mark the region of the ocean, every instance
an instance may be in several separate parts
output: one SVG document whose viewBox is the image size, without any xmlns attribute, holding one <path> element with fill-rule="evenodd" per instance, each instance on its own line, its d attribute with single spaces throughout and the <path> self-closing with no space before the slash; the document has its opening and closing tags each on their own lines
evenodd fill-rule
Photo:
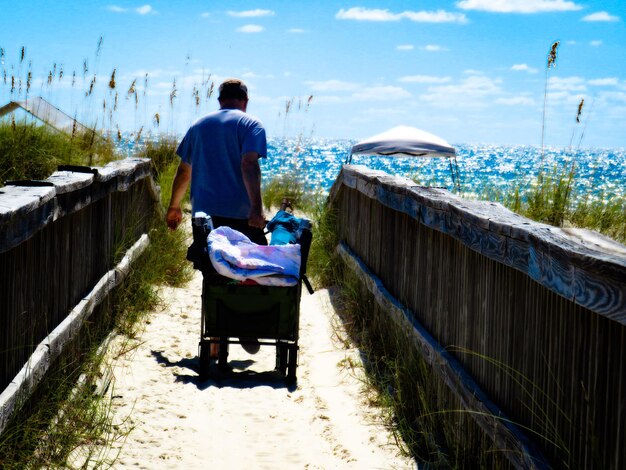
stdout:
<svg viewBox="0 0 626 470">
<path fill-rule="evenodd" d="M 462 194 L 471 197 L 490 196 L 495 197 L 512 191 L 516 188 L 527 188 L 534 182 L 542 160 L 540 148 L 528 146 L 474 145 L 455 145 Z M 299 143 L 294 139 L 271 139 L 268 143 L 268 157 L 262 164 L 263 178 L 267 179 L 295 169 L 310 189 L 328 192 L 356 141 L 314 139 Z M 544 152 L 543 162 L 547 172 L 575 168 L 574 195 L 606 200 L 616 197 L 626 197 L 626 149 L 564 149 L 546 148 Z M 394 175 L 410 177 L 421 185 L 453 188 L 449 161 L 445 158 L 423 158 L 364 156 L 352 157 L 352 163 L 362 165 Z"/>
<path fill-rule="evenodd" d="M 460 178 L 461 193 L 466 197 L 484 197 L 494 200 L 519 188 L 523 191 L 534 182 L 542 160 L 540 148 L 529 146 L 516 146 L 471 144 L 455 145 Z M 308 188 L 314 191 L 328 192 L 356 141 L 349 140 L 311 139 L 303 141 L 296 139 L 273 138 L 268 140 L 268 158 L 261 161 L 261 168 L 264 182 L 280 174 L 297 172 Z M 575 167 L 574 198 L 587 197 L 592 200 L 601 199 L 606 201 L 616 197 L 626 197 L 626 149 L 567 149 L 545 148 L 543 160 L 546 173 Z M 366 156 L 353 156 L 352 163 L 414 179 L 419 185 L 453 188 L 449 160 L 444 158 L 421 158 Z M 135 143 L 131 140 L 122 140 L 119 149 L 128 155 L 134 154 Z"/>
</svg>

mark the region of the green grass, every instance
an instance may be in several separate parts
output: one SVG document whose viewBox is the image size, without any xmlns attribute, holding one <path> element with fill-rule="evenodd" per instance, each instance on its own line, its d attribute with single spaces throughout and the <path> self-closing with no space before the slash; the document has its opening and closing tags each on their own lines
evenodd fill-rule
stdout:
<svg viewBox="0 0 626 470">
<path fill-rule="evenodd" d="M 45 179 L 56 170 L 58 165 L 64 164 L 83 165 L 102 165 L 112 160 L 119 158 L 111 141 L 105 139 L 97 138 L 92 140 L 89 136 L 76 136 L 72 138 L 65 134 L 57 132 L 47 127 L 25 123 L 14 124 L 6 123 L 0 123 L 0 182 L 0 186 L 7 180 L 30 179 Z"/>
<path fill-rule="evenodd" d="M 571 227 L 584 228 L 601 233 L 621 243 L 626 243 L 626 197 L 606 197 L 602 194 L 592 196 L 588 194 L 582 194 L 576 190 L 576 175 L 572 167 L 559 169 L 555 167 L 548 174 L 540 173 L 529 187 L 517 184 L 508 192 L 491 191 L 478 195 L 478 199 L 500 202 L 512 211 L 536 221 L 560 227 Z"/>
<path fill-rule="evenodd" d="M 598 199 L 590 200 L 590 197 L 583 197 L 568 213 L 567 219 L 575 226 L 587 228 L 602 233 L 611 238 L 622 243 L 626 244 L 626 198 L 622 197 L 605 200 L 601 195 Z"/>
<path fill-rule="evenodd" d="M 393 324 L 380 308 L 373 297 L 350 270 L 341 265 L 335 271 L 338 277 L 335 281 L 340 289 L 333 297 L 333 303 L 341 318 L 351 342 L 357 345 L 363 358 L 367 395 L 371 405 L 380 408 L 386 424 L 396 437 L 396 441 L 403 453 L 415 459 L 427 468 L 508 468 L 509 464 L 504 454 L 493 447 L 493 443 L 480 429 L 471 415 L 452 394 L 443 380 L 422 357 L 407 335 Z"/>
<path fill-rule="evenodd" d="M 327 287 L 333 285 L 338 277 L 338 264 L 339 260 L 335 250 L 339 242 L 337 231 L 336 210 L 324 201 L 319 203 L 312 212 L 313 230 L 313 237 L 307 265 L 307 269 L 313 282 L 316 287 Z"/>
<path fill-rule="evenodd" d="M 170 200 L 172 185 L 180 159 L 176 153 L 177 143 L 175 139 L 165 136 L 156 141 L 148 141 L 144 147 L 137 152 L 137 157 L 152 159 L 153 176 L 161 188 L 161 197 L 163 208 L 167 208 Z M 190 195 L 188 190 L 182 201 L 182 206 L 190 205 Z"/>
<path fill-rule="evenodd" d="M 316 193 L 308 189 L 304 180 L 295 169 L 263 182 L 262 194 L 263 204 L 268 210 L 278 208 L 284 198 L 288 198 L 291 202 L 294 209 L 307 214 L 313 213 L 316 209 L 323 197 L 322 193 Z"/>
</svg>

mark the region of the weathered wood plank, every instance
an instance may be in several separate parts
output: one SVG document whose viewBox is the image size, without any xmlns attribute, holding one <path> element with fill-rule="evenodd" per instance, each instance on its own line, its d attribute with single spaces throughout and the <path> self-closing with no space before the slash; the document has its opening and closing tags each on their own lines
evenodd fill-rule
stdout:
<svg viewBox="0 0 626 470">
<path fill-rule="evenodd" d="M 609 243 L 596 236 L 596 243 L 580 243 L 580 238 L 569 236 L 561 230 L 531 221 L 509 211 L 499 204 L 464 200 L 443 189 L 419 187 L 411 184 L 410 180 L 387 175 L 383 172 L 355 165 L 347 165 L 342 170 L 333 188 L 332 197 L 336 197 L 338 189 L 346 178 L 351 178 L 351 186 L 361 193 L 383 205 L 410 215 L 428 227 L 449 234 L 483 255 L 520 270 L 553 291 L 588 308 L 626 324 L 626 305 L 619 285 L 626 277 L 626 248 L 616 243 Z M 595 298 L 599 295 L 610 295 L 612 299 Z M 613 286 L 606 289 L 599 289 L 603 285 Z M 580 290 L 589 287 L 586 293 Z"/>
<path fill-rule="evenodd" d="M 79 210 L 115 191 L 128 191 L 133 184 L 151 175 L 151 163 L 149 159 L 126 159 L 109 163 L 102 169 L 93 169 L 93 173 L 62 171 L 55 172 L 44 182 L 53 184 L 53 186 L 6 186 L 0 189 L 0 253 L 7 251 L 32 237 L 38 231 L 56 219 Z M 157 200 L 159 192 L 153 182 L 149 188 L 153 199 Z"/>
<path fill-rule="evenodd" d="M 517 422 L 524 425 L 557 466 L 573 468 L 620 468 L 626 459 L 626 448 L 621 444 L 626 437 L 626 401 L 623 394 L 626 381 L 626 277 L 624 267 L 626 247 L 592 232 L 558 228 L 536 223 L 507 211 L 502 205 L 464 201 L 439 189 L 426 190 L 403 183 L 395 187 L 393 178 L 370 172 L 361 178 L 358 167 L 350 167 L 348 173 L 354 181 L 351 187 L 339 183 L 330 204 L 336 204 L 340 237 L 355 252 L 395 298 L 400 299 L 438 343 L 446 346 L 485 392 Z"/>
<path fill-rule="evenodd" d="M 9 386 L 4 389 L 0 396 L 0 434 L 4 431 L 14 413 L 18 411 L 43 378 L 53 362 L 62 351 L 65 345 L 75 337 L 96 308 L 116 286 L 120 284 L 129 273 L 131 265 L 145 250 L 149 244 L 148 234 L 143 234 L 127 252 L 124 257 L 116 267 L 106 273 L 96 284 L 93 288 L 72 310 L 69 314 L 37 347 L 26 363 L 15 377 Z"/>
<path fill-rule="evenodd" d="M 365 285 L 384 311 L 389 313 L 394 322 L 414 343 L 428 364 L 435 369 L 462 404 L 467 408 L 480 427 L 491 437 L 497 449 L 505 454 L 517 468 L 551 468 L 544 456 L 513 421 L 498 407 L 492 402 L 468 373 L 464 369 L 460 363 L 425 330 L 410 311 L 389 293 L 379 278 L 373 274 L 365 264 L 344 244 L 339 244 L 337 250 L 342 259 Z"/>
</svg>

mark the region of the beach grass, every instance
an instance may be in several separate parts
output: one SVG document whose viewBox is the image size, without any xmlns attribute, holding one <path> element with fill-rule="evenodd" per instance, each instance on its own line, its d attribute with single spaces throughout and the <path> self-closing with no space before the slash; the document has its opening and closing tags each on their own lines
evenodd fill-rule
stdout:
<svg viewBox="0 0 626 470">
<path fill-rule="evenodd" d="M 307 214 L 311 214 L 316 211 L 319 204 L 325 197 L 319 192 L 314 191 L 307 187 L 303 175 L 294 168 L 263 182 L 262 193 L 263 204 L 267 210 L 278 208 L 284 198 L 289 199 L 293 207 L 297 210 Z"/>
<path fill-rule="evenodd" d="M 12 123 L 2 122 L 0 128 L 0 186 L 7 180 L 33 179 L 38 180 L 44 179 L 57 169 L 57 165 L 102 165 L 120 158 L 113 143 L 109 140 L 104 138 L 93 139 L 85 135 L 72 137 L 44 126 L 24 122 L 18 123 Z"/>
<path fill-rule="evenodd" d="M 383 421 L 396 438 L 396 443 L 404 454 L 414 459 L 425 468 L 508 468 L 509 464 L 504 455 L 475 423 L 470 411 L 466 410 L 449 389 L 444 381 L 423 358 L 404 331 L 396 326 L 379 306 L 371 293 L 364 287 L 355 274 L 340 263 L 335 269 L 335 284 L 341 288 L 333 291 L 333 304 L 340 317 L 348 336 L 344 341 L 356 345 L 360 351 L 365 371 L 364 392 L 370 404 L 380 409 Z"/>
</svg>

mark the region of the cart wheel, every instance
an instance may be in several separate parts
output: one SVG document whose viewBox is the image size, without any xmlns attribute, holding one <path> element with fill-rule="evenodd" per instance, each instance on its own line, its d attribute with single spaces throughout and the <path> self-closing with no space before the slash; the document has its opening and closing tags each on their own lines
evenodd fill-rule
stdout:
<svg viewBox="0 0 626 470">
<path fill-rule="evenodd" d="M 288 384 L 293 384 L 297 381 L 296 372 L 297 365 L 298 345 L 296 344 L 289 346 L 288 362 L 287 366 L 288 368 L 287 373 L 286 380 Z"/>
<path fill-rule="evenodd" d="M 199 374 L 201 378 L 205 378 L 209 375 L 210 357 L 210 344 L 205 342 L 201 341 L 199 345 Z"/>
<path fill-rule="evenodd" d="M 287 373 L 288 355 L 288 345 L 281 341 L 278 341 L 276 347 L 276 368 L 283 376 Z"/>
<path fill-rule="evenodd" d="M 218 361 L 218 365 L 221 370 L 225 370 L 228 369 L 227 361 L 228 355 L 228 342 L 226 337 L 220 337 L 219 350 Z"/>
</svg>

